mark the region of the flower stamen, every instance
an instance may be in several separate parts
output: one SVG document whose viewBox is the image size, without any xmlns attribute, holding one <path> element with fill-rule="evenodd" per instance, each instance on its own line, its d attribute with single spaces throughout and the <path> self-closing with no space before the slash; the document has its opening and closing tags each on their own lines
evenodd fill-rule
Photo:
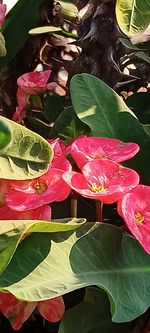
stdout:
<svg viewBox="0 0 150 333">
<path fill-rule="evenodd" d="M 44 193 L 47 189 L 47 187 L 46 183 L 39 181 L 37 181 L 37 182 L 33 184 L 33 189 L 34 189 L 36 194 L 40 194 Z"/>
<path fill-rule="evenodd" d="M 141 213 L 138 213 L 134 215 L 136 224 L 138 225 L 142 225 L 144 221 L 144 217 L 145 216 L 141 215 Z"/>
<path fill-rule="evenodd" d="M 106 188 L 102 185 L 98 185 L 94 183 L 93 183 L 91 188 L 92 190 L 92 192 L 97 193 L 104 193 L 109 189 L 107 188 Z"/>
</svg>

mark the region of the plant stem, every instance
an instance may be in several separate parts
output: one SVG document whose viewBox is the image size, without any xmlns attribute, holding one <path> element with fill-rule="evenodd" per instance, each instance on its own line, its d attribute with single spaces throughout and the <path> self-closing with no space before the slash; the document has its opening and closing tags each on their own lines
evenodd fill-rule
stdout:
<svg viewBox="0 0 150 333">
<path fill-rule="evenodd" d="M 103 204 L 100 200 L 96 200 L 96 212 L 97 222 L 102 222 L 102 216 L 103 208 Z"/>
<path fill-rule="evenodd" d="M 77 198 L 78 198 L 76 194 L 74 193 L 72 193 L 71 198 L 71 217 L 72 217 L 76 218 L 77 216 Z"/>
</svg>

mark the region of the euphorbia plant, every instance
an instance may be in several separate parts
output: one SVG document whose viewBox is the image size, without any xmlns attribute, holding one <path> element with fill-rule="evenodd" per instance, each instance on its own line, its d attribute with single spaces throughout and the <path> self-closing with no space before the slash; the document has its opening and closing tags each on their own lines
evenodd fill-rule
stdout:
<svg viewBox="0 0 150 333">
<path fill-rule="evenodd" d="M 59 97 L 66 94 L 67 89 L 57 81 L 55 68 L 48 66 L 42 52 L 48 44 L 48 39 L 40 51 L 40 61 L 41 72 L 37 71 L 38 61 L 25 72 L 20 73 L 16 80 L 16 104 L 14 109 L 13 122 L 0 116 L 0 272 L 0 310 L 9 320 L 14 330 L 18 330 L 32 313 L 37 315 L 38 310 L 44 318 L 51 322 L 61 321 L 58 333 L 74 333 L 74 330 L 84 333 L 91 331 L 96 333 L 102 330 L 114 332 L 130 332 L 133 324 L 128 324 L 146 311 L 150 303 L 149 286 L 150 252 L 149 194 L 150 190 L 149 163 L 150 151 L 149 126 L 140 122 L 135 115 L 120 97 L 104 83 L 92 75 L 84 74 L 74 76 L 70 84 L 71 101 L 67 95 L 65 105 L 72 104 L 72 108 L 65 108 L 56 103 L 51 106 L 51 102 L 60 101 L 57 94 L 59 88 Z M 26 3 L 22 0 L 22 8 L 28 7 L 28 25 L 22 17 L 25 26 L 22 44 L 27 39 L 26 32 L 37 33 L 33 28 L 36 24 L 39 16 L 39 7 L 45 13 L 45 2 L 41 0 Z M 56 17 L 56 22 L 66 20 L 66 5 L 69 6 L 69 15 L 73 20 L 73 26 L 78 22 L 76 6 L 62 1 L 54 4 L 53 13 Z M 19 41 L 12 51 L 5 24 L 3 30 L 6 38 L 8 54 L 0 63 L 0 69 L 3 63 L 7 64 L 20 47 Z M 46 129 L 42 136 L 28 129 L 30 116 L 42 129 L 43 122 Z M 8 21 L 20 16 L 20 0 Z M 93 17 L 94 23 L 97 16 L 102 15 L 105 5 L 101 4 Z M 121 20 L 119 14 L 121 0 L 116 1 L 117 20 Z M 96 1 L 90 1 L 87 7 L 96 6 Z M 56 27 L 55 32 L 65 33 L 63 29 Z M 91 219 L 84 207 L 90 207 Z M 131 17 L 130 27 L 133 32 L 134 26 Z M 48 112 L 49 106 L 53 114 L 51 119 Z M 117 67 L 111 56 L 114 71 Z M 52 110 L 60 109 L 56 116 Z M 78 288 L 80 296 L 75 302 Z M 63 220 L 54 217 L 65 216 Z M 133 9 L 133 17 L 136 11 L 135 5 Z M 135 15 L 137 29 L 139 24 Z M 51 27 L 45 27 L 51 33 Z M 108 221 L 108 210 L 111 216 Z M 20 21 L 16 20 L 17 28 Z M 80 220 L 80 214 L 85 217 Z M 123 31 L 124 26 L 120 23 Z M 87 218 L 90 222 L 85 223 Z"/>
</svg>

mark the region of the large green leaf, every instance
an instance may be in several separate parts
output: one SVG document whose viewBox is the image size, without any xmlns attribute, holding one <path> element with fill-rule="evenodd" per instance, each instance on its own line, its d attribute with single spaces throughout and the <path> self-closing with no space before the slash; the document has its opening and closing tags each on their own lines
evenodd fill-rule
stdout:
<svg viewBox="0 0 150 333">
<path fill-rule="evenodd" d="M 76 229 L 82 224 L 85 223 L 85 219 L 77 219 L 73 218 L 75 219 L 69 219 L 50 221 L 42 221 L 20 220 L 15 221 L 9 220 L 10 221 L 5 220 L 5 221 L 0 220 L 0 273 L 2 273 L 4 269 L 5 269 L 12 257 L 18 245 L 21 240 L 26 234 L 38 232 L 43 233 L 49 233 L 69 231 Z"/>
<path fill-rule="evenodd" d="M 70 85 L 71 96 L 73 105 L 78 117 L 83 121 L 90 127 L 92 131 L 92 135 L 99 136 L 99 131 L 101 128 L 101 136 L 106 136 L 107 131 L 107 136 L 111 137 L 115 137 L 116 135 L 113 128 L 112 123 L 113 119 L 117 112 L 122 111 L 126 111 L 131 112 L 124 102 L 117 93 L 102 81 L 95 77 L 89 74 L 76 74 L 72 79 Z"/>
<path fill-rule="evenodd" d="M 7 55 L 3 58 L 0 58 L 0 70 L 1 70 L 3 66 L 8 64 L 16 55 L 19 51 L 24 45 L 27 39 L 29 38 L 28 31 L 36 26 L 39 20 L 39 9 L 40 5 L 45 1 L 43 0 L 19 0 L 17 3 L 8 14 L 6 20 L 1 29 L 1 31 L 4 37 L 6 44 Z"/>
<path fill-rule="evenodd" d="M 7 146 L 0 150 L 0 178 L 6 179 L 10 179 L 23 180 L 28 179 L 35 178 L 43 174 L 47 171 L 48 165 L 53 157 L 53 151 L 51 147 L 47 141 L 37 134 L 16 123 L 1 116 L 0 115 L 0 120 L 10 129 L 11 133 L 11 140 Z"/>
<path fill-rule="evenodd" d="M 144 252 L 144 251 L 135 239 L 129 235 L 123 234 L 120 229 L 110 225 L 97 223 L 94 228 L 88 223 L 80 228 L 69 237 L 68 233 L 44 234 L 33 234 L 21 242 L 11 261 L 4 272 L 1 276 L 0 281 L 1 290 L 8 291 L 23 300 L 36 301 L 52 298 L 86 286 L 95 285 L 100 286 L 107 291 L 111 300 L 113 321 L 120 322 L 130 321 L 145 311 L 150 306 L 150 281 L 149 277 L 150 269 L 150 256 Z"/>
<path fill-rule="evenodd" d="M 149 0 L 117 0 L 116 5 L 116 15 L 119 27 L 125 34 L 131 37 L 132 36 L 137 35 L 141 33 L 146 29 L 150 22 L 150 4 Z"/>
<path fill-rule="evenodd" d="M 81 303 L 70 309 L 66 311 L 62 320 L 60 324 L 59 331 L 58 333 L 74 333 L 78 332 L 83 333 L 101 333 L 99 332 L 108 333 L 129 333 L 130 329 L 132 328 L 133 324 L 127 324 L 129 323 L 121 324 L 117 324 L 112 322 L 111 318 L 109 300 L 104 291 L 97 288 L 87 288 L 84 302 Z"/>
<path fill-rule="evenodd" d="M 8 127 L 4 121 L 0 120 L 0 150 L 7 146 L 9 143 L 11 139 L 11 132 L 10 127 Z"/>
</svg>

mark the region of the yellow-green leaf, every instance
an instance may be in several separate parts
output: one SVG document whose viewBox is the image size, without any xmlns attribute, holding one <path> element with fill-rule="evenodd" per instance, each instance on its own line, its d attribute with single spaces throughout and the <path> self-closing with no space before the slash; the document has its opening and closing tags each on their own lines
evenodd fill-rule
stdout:
<svg viewBox="0 0 150 333">
<path fill-rule="evenodd" d="M 150 22 L 150 1 L 148 0 L 117 0 L 116 5 L 116 15 L 118 23 L 120 28 L 126 35 L 131 37 L 137 35 L 141 33 L 146 29 Z"/>
<path fill-rule="evenodd" d="M 8 145 L 7 145 L 2 149 L 0 151 L 0 178 L 7 179 L 23 180 L 35 178 L 43 174 L 47 171 L 49 163 L 50 163 L 53 157 L 53 150 L 49 143 L 39 135 L 12 121 L 0 116 L 0 121 L 3 121 L 11 132 L 11 139 Z"/>
</svg>

